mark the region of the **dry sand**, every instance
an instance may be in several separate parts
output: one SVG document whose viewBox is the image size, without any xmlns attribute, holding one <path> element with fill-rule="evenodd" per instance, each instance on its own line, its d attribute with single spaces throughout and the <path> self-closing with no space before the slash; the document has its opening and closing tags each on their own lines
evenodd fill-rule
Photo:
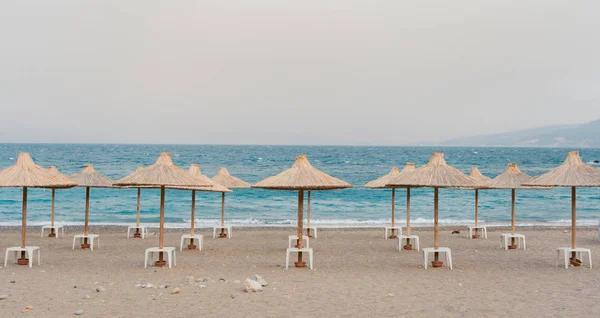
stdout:
<svg viewBox="0 0 600 318">
<path fill-rule="evenodd" d="M 63 239 L 39 238 L 39 232 L 30 232 L 27 245 L 39 245 L 42 249 L 42 266 L 30 268 L 13 264 L 0 269 L 0 295 L 7 294 L 8 298 L 0 301 L 1 317 L 68 317 L 81 308 L 85 316 L 96 317 L 160 316 L 167 317 L 217 316 L 226 317 L 297 316 L 346 317 L 365 316 L 416 317 L 420 316 L 471 317 L 592 316 L 600 313 L 600 277 L 598 269 L 555 267 L 556 247 L 570 245 L 570 233 L 561 229 L 519 230 L 526 235 L 529 250 L 507 251 L 500 250 L 500 230 L 489 231 L 489 239 L 472 240 L 445 230 L 441 233 L 441 245 L 452 248 L 455 269 L 423 269 L 420 251 L 395 251 L 396 240 L 383 240 L 381 230 L 322 230 L 310 244 L 315 250 L 315 269 L 283 268 L 288 235 L 295 232 L 291 229 L 263 230 L 235 230 L 233 239 L 212 239 L 210 231 L 199 231 L 205 235 L 204 251 L 178 251 L 176 268 L 143 268 L 144 249 L 158 244 L 158 236 L 126 240 L 124 232 L 116 233 L 101 233 L 101 248 L 94 250 L 71 249 L 72 233 Z M 592 249 L 594 256 L 600 255 L 600 244 L 595 230 L 588 229 L 578 232 L 579 246 Z M 269 282 L 262 293 L 247 293 L 242 290 L 244 280 L 257 272 Z M 0 235 L 1 258 L 4 262 L 4 247 L 18 245 L 20 234 L 4 230 Z M 433 232 L 419 229 L 422 247 L 432 246 Z M 180 230 L 166 234 L 166 246 L 179 246 Z M 170 286 L 165 289 L 146 289 L 134 286 L 147 283 Z M 173 287 L 181 288 L 180 294 L 170 294 Z M 30 304 L 34 310 L 21 313 Z M 98 286 L 104 287 L 106 291 L 96 292 Z"/>
</svg>

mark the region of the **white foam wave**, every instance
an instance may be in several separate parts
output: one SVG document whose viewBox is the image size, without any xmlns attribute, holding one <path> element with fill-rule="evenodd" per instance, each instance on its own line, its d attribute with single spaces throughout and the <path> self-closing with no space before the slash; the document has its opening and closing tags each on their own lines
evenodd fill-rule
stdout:
<svg viewBox="0 0 600 318">
<path fill-rule="evenodd" d="M 390 219 L 384 219 L 365 220 L 347 219 L 315 219 L 311 220 L 311 225 L 328 228 L 345 228 L 349 227 L 358 228 L 362 227 L 369 228 L 381 227 L 390 225 Z M 229 225 L 244 227 L 294 227 L 297 223 L 297 219 L 267 220 L 263 220 L 252 218 L 247 219 L 229 219 L 225 222 Z M 516 226 L 527 227 L 540 226 L 538 227 L 570 226 L 572 220 L 568 219 L 561 220 L 543 221 L 519 221 Z M 462 226 L 473 224 L 473 220 L 440 219 L 438 223 L 443 226 Z M 197 228 L 211 228 L 220 224 L 221 219 L 198 219 L 194 221 Z M 420 227 L 431 227 L 433 224 L 433 219 L 425 218 L 417 218 L 411 221 L 411 226 Z M 182 222 L 171 222 L 164 224 L 168 228 L 176 228 L 189 227 L 189 219 Z M 480 223 L 489 226 L 509 226 L 511 222 L 491 221 L 480 221 Z M 599 220 L 577 220 L 578 226 L 595 226 L 599 224 Z M 92 223 L 91 226 L 97 225 L 108 226 L 113 225 L 124 226 L 133 224 L 120 222 L 116 223 L 103 223 Z M 0 222 L 0 226 L 21 226 L 21 221 L 9 221 L 7 222 Z M 81 222 L 56 222 L 57 225 L 70 226 L 82 226 Z M 28 226 L 39 226 L 48 224 L 48 222 L 37 222 L 28 222 Z M 400 226 L 406 226 L 406 220 L 396 220 L 396 224 Z M 158 223 L 142 223 L 142 225 L 151 226 L 158 226 Z"/>
</svg>

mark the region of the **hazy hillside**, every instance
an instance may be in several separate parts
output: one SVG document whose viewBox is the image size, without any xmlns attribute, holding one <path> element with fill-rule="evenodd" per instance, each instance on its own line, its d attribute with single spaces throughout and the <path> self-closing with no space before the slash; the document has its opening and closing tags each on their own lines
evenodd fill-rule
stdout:
<svg viewBox="0 0 600 318">
<path fill-rule="evenodd" d="M 596 120 L 585 124 L 548 126 L 506 133 L 483 135 L 461 138 L 446 141 L 441 143 L 441 145 L 454 146 L 518 146 L 541 147 L 572 147 L 583 148 L 587 147 L 600 148 L 600 120 Z"/>
</svg>

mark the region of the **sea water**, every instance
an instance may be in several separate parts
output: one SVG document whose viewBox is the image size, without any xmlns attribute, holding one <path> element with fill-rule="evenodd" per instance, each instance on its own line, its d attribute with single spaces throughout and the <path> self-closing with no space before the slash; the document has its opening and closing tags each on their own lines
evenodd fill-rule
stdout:
<svg viewBox="0 0 600 318">
<path fill-rule="evenodd" d="M 306 154 L 312 165 L 331 175 L 351 183 L 355 188 L 333 191 L 312 191 L 311 196 L 311 223 L 318 226 L 382 226 L 391 222 L 391 189 L 364 189 L 363 184 L 388 173 L 393 166 L 403 167 L 406 162 L 415 162 L 417 166 L 425 165 L 434 151 L 444 152 L 447 163 L 468 174 L 471 167 L 478 167 L 485 176 L 493 177 L 503 172 L 508 163 L 516 162 L 522 171 L 532 176 L 541 174 L 562 163 L 570 149 L 542 148 L 411 147 L 329 146 L 165 145 L 99 144 L 0 144 L 0 170 L 14 165 L 19 152 L 29 152 L 36 164 L 46 167 L 53 165 L 66 175 L 71 175 L 82 170 L 84 164 L 91 163 L 98 172 L 116 180 L 135 171 L 137 167 L 152 164 L 161 152 L 171 152 L 174 163 L 187 170 L 191 163 L 199 163 L 203 174 L 213 177 L 222 165 L 232 174 L 252 184 L 291 167 L 297 155 Z M 233 193 L 226 194 L 225 210 L 227 223 L 246 226 L 277 226 L 294 225 L 297 221 L 297 192 L 254 189 L 233 189 Z M 553 190 L 517 190 L 516 213 L 518 225 L 570 225 L 571 211 L 570 188 L 557 188 Z M 90 208 L 90 222 L 98 224 L 126 224 L 135 222 L 137 189 L 91 189 Z M 474 190 L 440 189 L 439 206 L 440 224 L 472 224 L 474 215 Z M 509 224 L 511 212 L 510 190 L 481 190 L 479 196 L 479 220 L 485 224 Z M 81 224 L 84 220 L 85 188 L 56 190 L 56 221 L 61 224 Z M 191 191 L 166 190 L 165 221 L 171 226 L 182 226 L 190 221 Z M 596 188 L 577 188 L 578 225 L 596 224 L 600 218 L 600 190 Z M 219 223 L 221 211 L 221 193 L 197 192 L 196 214 L 198 226 L 211 226 Z M 51 191 L 47 189 L 28 189 L 28 225 L 42 224 L 50 222 Z M 18 188 L 1 188 L 0 193 L 0 225 L 20 225 L 22 190 Z M 411 221 L 416 224 L 431 224 L 433 219 L 433 189 L 411 189 Z M 158 223 L 160 194 L 158 189 L 143 189 L 141 199 L 141 223 Z M 396 192 L 396 219 L 402 223 L 405 219 L 406 191 L 399 188 Z M 593 165 L 595 160 L 600 160 L 600 149 L 581 149 L 580 153 L 584 161 Z"/>
</svg>

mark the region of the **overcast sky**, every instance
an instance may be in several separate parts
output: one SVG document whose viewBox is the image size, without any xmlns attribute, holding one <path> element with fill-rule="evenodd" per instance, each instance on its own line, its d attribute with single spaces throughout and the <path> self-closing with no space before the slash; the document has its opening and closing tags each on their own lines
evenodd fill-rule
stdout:
<svg viewBox="0 0 600 318">
<path fill-rule="evenodd" d="M 0 142 L 214 143 L 239 144 L 337 144 L 399 145 L 554 124 L 579 123 L 600 118 L 600 38 L 600 1 L 503 0 L 489 1 L 340 0 L 134 1 L 3 1 L 0 7 Z"/>
</svg>

